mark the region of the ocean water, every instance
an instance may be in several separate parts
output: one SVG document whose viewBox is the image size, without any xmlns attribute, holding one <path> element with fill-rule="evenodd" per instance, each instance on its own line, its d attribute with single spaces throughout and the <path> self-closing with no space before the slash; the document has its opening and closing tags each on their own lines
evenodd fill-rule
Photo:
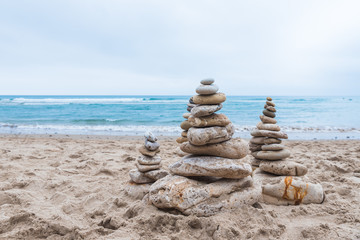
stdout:
<svg viewBox="0 0 360 240">
<path fill-rule="evenodd" d="M 0 133 L 5 134 L 79 134 L 102 135 L 141 135 L 146 130 L 150 130 L 160 135 L 176 136 L 181 133 L 180 124 L 183 120 L 182 115 L 186 110 L 189 96 L 0 96 Z M 360 97 L 272 97 L 276 104 L 278 125 L 289 134 L 290 139 L 360 139 Z M 236 136 L 250 138 L 249 131 L 254 128 L 259 121 L 259 116 L 262 112 L 266 97 L 262 96 L 228 96 L 219 113 L 225 113 L 236 126 Z"/>
</svg>

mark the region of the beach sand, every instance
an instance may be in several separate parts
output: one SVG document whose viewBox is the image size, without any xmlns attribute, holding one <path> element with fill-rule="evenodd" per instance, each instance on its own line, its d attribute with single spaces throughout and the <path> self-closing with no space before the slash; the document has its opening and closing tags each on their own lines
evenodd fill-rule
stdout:
<svg viewBox="0 0 360 240">
<path fill-rule="evenodd" d="M 174 211 L 162 211 L 139 200 L 129 197 L 124 189 L 129 183 L 129 170 L 135 168 L 135 158 L 140 155 L 137 150 L 143 143 L 143 138 L 136 137 L 61 136 L 3 135 L 0 139 L 0 239 L 192 239 L 360 239 L 360 141 L 351 140 L 343 141 L 285 141 L 292 153 L 291 158 L 306 165 L 309 169 L 307 176 L 312 181 L 321 183 L 326 193 L 325 203 L 318 205 L 314 204 L 295 206 L 273 206 L 262 203 L 254 206 L 244 206 L 232 212 L 223 212 L 211 217 L 184 216 Z M 172 137 L 160 137 L 161 153 L 164 168 L 180 158 L 176 154 L 176 143 Z"/>
</svg>

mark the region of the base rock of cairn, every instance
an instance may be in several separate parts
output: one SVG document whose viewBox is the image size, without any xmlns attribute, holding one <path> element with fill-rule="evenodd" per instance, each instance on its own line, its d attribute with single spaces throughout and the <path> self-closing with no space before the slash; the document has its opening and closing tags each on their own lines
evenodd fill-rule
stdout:
<svg viewBox="0 0 360 240">
<path fill-rule="evenodd" d="M 222 104 L 226 99 L 225 94 L 217 92 L 219 88 L 214 83 L 214 79 L 206 79 L 201 81 L 201 85 L 195 91 L 200 95 L 193 96 L 188 105 L 188 109 L 192 115 L 186 115 L 187 119 L 180 125 L 186 132 L 187 141 L 183 142 L 180 147 L 182 151 L 191 154 L 174 163 L 169 166 L 169 170 L 174 175 L 169 175 L 161 179 L 150 187 L 149 196 L 149 201 L 158 208 L 176 209 L 187 215 L 192 214 L 199 216 L 207 216 L 212 215 L 218 212 L 222 209 L 232 209 L 240 206 L 243 204 L 253 204 L 259 200 L 259 195 L 253 187 L 253 181 L 251 177 L 252 171 L 251 165 L 245 159 L 248 153 L 248 145 L 246 141 L 238 139 L 231 139 L 235 131 L 233 124 L 225 115 L 214 113 L 222 108 Z"/>
<path fill-rule="evenodd" d="M 145 136 L 145 144 L 138 150 L 142 155 L 137 158 L 136 169 L 131 170 L 129 173 L 132 182 L 139 184 L 152 183 L 161 178 L 165 177 L 169 173 L 165 170 L 161 169 L 161 158 L 155 155 L 160 151 L 160 146 L 155 135 L 150 132 L 146 132 L 144 136 Z"/>
<path fill-rule="evenodd" d="M 281 205 L 292 205 L 314 203 L 322 203 L 325 196 L 322 186 L 318 184 L 309 183 L 306 177 L 298 177 L 305 175 L 308 171 L 307 167 L 297 162 L 285 160 L 291 155 L 290 151 L 282 144 L 282 139 L 288 139 L 287 133 L 282 132 L 275 119 L 276 115 L 275 105 L 269 96 L 264 107 L 263 113 L 260 117 L 261 122 L 257 123 L 257 129 L 251 132 L 252 137 L 250 141 L 249 147 L 253 157 L 252 164 L 254 168 L 258 167 L 253 174 L 254 181 L 257 188 L 261 193 L 262 201 L 270 204 Z"/>
</svg>

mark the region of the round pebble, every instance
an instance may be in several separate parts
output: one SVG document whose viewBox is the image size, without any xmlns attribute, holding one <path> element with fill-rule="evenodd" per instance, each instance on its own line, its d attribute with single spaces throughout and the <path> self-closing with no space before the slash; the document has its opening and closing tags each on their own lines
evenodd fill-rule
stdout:
<svg viewBox="0 0 360 240">
<path fill-rule="evenodd" d="M 206 79 L 201 80 L 201 82 L 200 83 L 204 85 L 210 85 L 214 83 L 216 81 L 213 79 L 210 78 Z"/>
</svg>

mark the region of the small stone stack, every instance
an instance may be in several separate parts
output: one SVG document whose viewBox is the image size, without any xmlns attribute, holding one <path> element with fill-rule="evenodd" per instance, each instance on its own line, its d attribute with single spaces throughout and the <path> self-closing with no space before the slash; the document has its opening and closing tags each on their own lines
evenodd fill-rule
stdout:
<svg viewBox="0 0 360 240">
<path fill-rule="evenodd" d="M 272 102 L 272 98 L 268 97 L 264 108 L 263 113 L 260 117 L 261 122 L 257 123 L 257 129 L 251 132 L 252 138 L 250 141 L 250 150 L 254 158 L 252 164 L 259 167 L 263 171 L 277 175 L 288 176 L 304 176 L 307 172 L 307 168 L 301 164 L 290 161 L 286 161 L 284 160 L 290 156 L 290 151 L 286 149 L 284 145 L 281 144 L 283 139 L 289 139 L 286 133 L 280 131 L 280 127 L 276 125 L 277 121 L 275 120 L 276 114 L 275 104 Z"/>
<path fill-rule="evenodd" d="M 257 129 L 251 132 L 252 137 L 249 146 L 252 153 L 253 159 L 252 165 L 259 168 L 254 171 L 253 176 L 254 180 L 257 185 L 262 197 L 262 201 L 269 204 L 282 205 L 293 205 L 315 203 L 323 203 L 325 195 L 322 186 L 319 184 L 310 183 L 307 178 L 303 176 L 307 173 L 308 169 L 302 164 L 291 161 L 284 160 L 290 156 L 290 152 L 282 143 L 282 139 L 288 139 L 287 133 L 281 132 L 280 126 L 276 125 L 277 121 L 275 120 L 276 114 L 275 104 L 272 102 L 272 98 L 268 97 L 264 108 L 263 113 L 260 117 L 261 122 L 257 123 Z"/>
<path fill-rule="evenodd" d="M 145 144 L 138 150 L 142 155 L 137 158 L 136 169 L 131 170 L 129 174 L 132 181 L 139 184 L 156 182 L 155 181 L 168 175 L 168 172 L 159 168 L 161 168 L 161 157 L 155 155 L 160 152 L 160 145 L 157 141 L 156 136 L 150 132 L 146 132 L 144 136 L 145 136 Z"/>
<path fill-rule="evenodd" d="M 158 208 L 174 208 L 187 215 L 192 214 L 199 216 L 208 216 L 225 209 L 235 208 L 244 204 L 252 204 L 257 200 L 256 192 L 251 188 L 253 181 L 250 175 L 252 174 L 252 168 L 244 159 L 248 153 L 248 145 L 246 141 L 239 139 L 232 139 L 235 129 L 230 120 L 223 114 L 218 114 L 214 113 L 222 108 L 222 104 L 226 99 L 225 93 L 218 93 L 218 88 L 214 83 L 214 79 L 206 79 L 201 81 L 201 85 L 195 91 L 200 94 L 192 97 L 191 115 L 182 123 L 182 128 L 187 131 L 187 141 L 182 143 L 180 147 L 182 151 L 193 155 L 187 155 L 180 160 L 170 165 L 169 169 L 172 174 L 158 181 L 150 187 L 149 196 L 150 201 Z"/>
</svg>

